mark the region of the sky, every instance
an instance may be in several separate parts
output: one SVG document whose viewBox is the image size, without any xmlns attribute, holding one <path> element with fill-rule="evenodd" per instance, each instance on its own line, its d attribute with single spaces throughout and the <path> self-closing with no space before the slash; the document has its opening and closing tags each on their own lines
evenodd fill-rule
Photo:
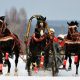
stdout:
<svg viewBox="0 0 80 80">
<path fill-rule="evenodd" d="M 12 7 L 16 7 L 18 11 L 20 8 L 24 8 L 26 11 L 28 19 L 29 18 L 33 15 L 37 14 L 44 15 L 42 16 L 47 17 L 48 20 L 80 20 L 80 0 L 0 0 L 0 15 L 4 15 L 6 10 L 8 10 L 8 12 L 11 8 Z"/>
</svg>

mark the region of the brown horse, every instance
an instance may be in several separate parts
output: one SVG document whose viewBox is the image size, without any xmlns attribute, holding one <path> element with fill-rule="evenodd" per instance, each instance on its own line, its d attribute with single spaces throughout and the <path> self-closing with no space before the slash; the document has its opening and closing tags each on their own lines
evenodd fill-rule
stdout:
<svg viewBox="0 0 80 80">
<path fill-rule="evenodd" d="M 18 36 L 15 34 L 11 33 L 7 27 L 6 22 L 3 20 L 5 20 L 5 16 L 1 16 L 0 19 L 0 64 L 3 64 L 3 56 L 4 58 L 6 55 L 7 52 L 9 57 L 13 55 L 14 53 L 15 55 L 15 72 L 17 69 L 17 67 L 19 55 L 21 49 L 20 44 L 20 42 Z M 8 59 L 5 58 L 5 62 L 7 65 L 8 63 L 8 71 L 6 72 L 10 73 L 11 64 L 8 57 L 6 58 Z M 0 72 L 2 73 L 2 69 Z"/>
<path fill-rule="evenodd" d="M 74 22 L 74 21 L 71 22 L 66 24 L 70 25 L 69 26 L 68 29 L 68 33 L 66 37 L 65 38 L 65 57 L 66 61 L 69 56 L 69 68 L 67 69 L 71 69 L 71 64 L 72 62 L 71 55 L 77 55 L 78 56 L 78 60 L 76 64 L 76 74 L 78 74 L 79 61 L 80 53 L 80 49 L 79 51 L 80 47 L 80 34 L 77 29 L 78 25 L 77 21 Z M 64 66 L 63 65 L 63 67 L 64 67 Z"/>
<path fill-rule="evenodd" d="M 30 40 L 29 47 L 28 57 L 27 62 L 28 74 L 31 75 L 30 71 L 30 67 L 31 63 L 35 63 L 36 62 L 39 67 L 40 59 L 40 57 L 42 50 L 43 52 L 46 45 L 46 38 L 45 27 L 46 25 L 45 20 L 47 19 L 42 16 L 40 16 L 37 18 L 37 22 L 36 27 L 32 36 Z M 44 56 L 44 53 L 43 54 Z"/>
</svg>

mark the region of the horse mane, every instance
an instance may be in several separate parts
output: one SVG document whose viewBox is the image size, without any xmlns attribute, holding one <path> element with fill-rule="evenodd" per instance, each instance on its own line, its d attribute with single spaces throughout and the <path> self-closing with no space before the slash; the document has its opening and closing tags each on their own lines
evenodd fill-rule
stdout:
<svg viewBox="0 0 80 80">
<path fill-rule="evenodd" d="M 2 34 L 4 34 L 4 36 L 9 36 L 11 33 L 9 29 L 7 27 Z"/>
</svg>

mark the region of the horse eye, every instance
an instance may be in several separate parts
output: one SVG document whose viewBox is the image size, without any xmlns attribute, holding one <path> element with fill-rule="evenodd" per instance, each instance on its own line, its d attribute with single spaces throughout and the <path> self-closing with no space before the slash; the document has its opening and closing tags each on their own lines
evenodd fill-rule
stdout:
<svg viewBox="0 0 80 80">
<path fill-rule="evenodd" d="M 38 28 L 41 28 L 39 25 Z"/>
</svg>

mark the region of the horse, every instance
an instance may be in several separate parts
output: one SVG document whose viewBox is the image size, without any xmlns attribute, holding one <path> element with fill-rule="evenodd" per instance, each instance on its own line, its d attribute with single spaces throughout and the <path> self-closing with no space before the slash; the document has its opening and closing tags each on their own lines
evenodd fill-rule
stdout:
<svg viewBox="0 0 80 80">
<path fill-rule="evenodd" d="M 15 56 L 15 70 L 17 73 L 17 68 L 18 60 L 21 48 L 20 43 L 20 41 L 17 35 L 13 33 L 11 33 L 9 29 L 7 27 L 6 22 L 4 22 L 5 16 L 1 16 L 0 19 L 0 64 L 3 64 L 3 56 L 5 58 L 5 62 L 8 66 L 8 70 L 7 73 L 10 73 L 11 64 L 9 60 L 9 56 L 11 59 L 14 54 Z M 1 75 L 3 73 L 1 69 L 0 71 Z M 7 55 L 7 59 L 6 57 Z"/>
<path fill-rule="evenodd" d="M 77 55 L 78 57 L 78 59 L 76 63 L 75 62 L 76 66 L 76 74 L 78 74 L 78 69 L 79 65 L 80 53 L 79 55 L 80 51 L 79 48 L 80 50 L 80 42 L 79 44 L 80 41 L 79 36 L 80 38 L 80 34 L 77 29 L 78 25 L 78 22 L 76 21 L 72 21 L 69 23 L 68 21 L 67 23 L 69 27 L 68 28 L 68 33 L 66 37 L 64 38 L 65 44 L 65 59 L 66 61 L 69 56 L 69 65 L 68 69 L 71 69 L 72 59 L 71 58 L 72 54 L 73 56 Z M 65 68 L 64 64 L 63 67 Z"/>
<path fill-rule="evenodd" d="M 30 67 L 31 63 L 35 63 L 36 62 L 39 67 L 39 56 L 40 56 L 42 51 L 44 51 L 44 47 L 46 46 L 46 38 L 45 29 L 46 23 L 45 22 L 46 18 L 45 18 L 41 16 L 42 17 L 37 18 L 37 22 L 36 27 L 32 36 L 31 37 L 29 45 L 29 51 L 30 51 L 28 55 L 29 57 L 27 60 L 27 65 L 29 76 L 30 74 Z"/>
</svg>

